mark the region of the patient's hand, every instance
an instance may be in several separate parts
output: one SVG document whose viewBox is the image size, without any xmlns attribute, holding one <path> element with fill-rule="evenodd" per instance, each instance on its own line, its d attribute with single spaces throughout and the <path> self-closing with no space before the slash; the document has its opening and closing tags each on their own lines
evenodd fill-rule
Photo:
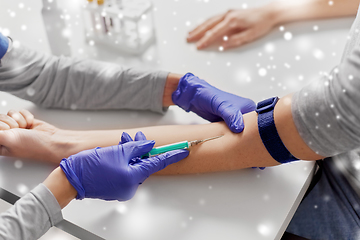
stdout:
<svg viewBox="0 0 360 240">
<path fill-rule="evenodd" d="M 187 42 L 197 42 L 196 45 L 198 49 L 203 49 L 216 42 L 219 41 L 224 50 L 227 49 L 240 46 L 253 41 L 265 35 L 277 24 L 277 20 L 274 16 L 273 8 L 266 5 L 261 7 L 242 10 L 230 10 L 227 12 L 210 18 L 190 32 L 187 38 Z"/>
<path fill-rule="evenodd" d="M 63 131 L 45 122 L 35 119 L 33 115 L 26 110 L 16 111 L 10 110 L 7 115 L 4 114 L 0 114 L 0 136 L 0 154 L 4 156 L 8 156 L 41 160 L 49 162 L 59 163 L 64 155 L 65 145 L 59 146 L 59 137 L 60 139 Z"/>
<path fill-rule="evenodd" d="M 33 123 L 34 119 L 34 116 L 28 111 L 24 109 L 19 111 L 10 110 L 7 114 L 8 115 L 2 114 L 0 114 L 0 130 L 8 130 L 14 128 L 30 128 Z"/>
</svg>

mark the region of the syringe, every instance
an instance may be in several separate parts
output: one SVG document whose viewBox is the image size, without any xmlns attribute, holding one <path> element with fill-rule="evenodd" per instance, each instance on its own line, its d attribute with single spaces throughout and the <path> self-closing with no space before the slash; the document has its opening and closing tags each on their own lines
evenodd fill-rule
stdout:
<svg viewBox="0 0 360 240">
<path fill-rule="evenodd" d="M 201 140 L 188 141 L 184 141 L 171 144 L 165 145 L 158 147 L 154 148 L 148 153 L 143 155 L 142 157 L 150 157 L 158 155 L 169 151 L 181 149 L 188 149 L 193 146 L 195 146 L 199 144 L 204 142 L 222 137 L 224 135 L 220 135 L 220 136 L 213 137 Z"/>
</svg>

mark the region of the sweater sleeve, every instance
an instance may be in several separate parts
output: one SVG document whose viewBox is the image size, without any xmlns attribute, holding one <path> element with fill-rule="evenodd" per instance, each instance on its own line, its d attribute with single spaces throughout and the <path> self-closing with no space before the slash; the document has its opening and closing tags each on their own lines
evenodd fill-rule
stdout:
<svg viewBox="0 0 360 240">
<path fill-rule="evenodd" d="M 58 223 L 63 219 L 62 216 L 61 209 L 57 201 L 51 192 L 42 183 L 34 189 L 16 202 L 10 209 L 0 215 L 0 239 L 13 240 L 11 239 L 17 240 L 21 239 L 25 240 L 32 239 L 37 239 L 48 231 L 48 229 Z"/>
<path fill-rule="evenodd" d="M 357 46 L 344 58 L 342 62 L 331 71 L 331 73 L 323 77 L 300 90 L 293 96 L 292 109 L 292 113 L 297 130 L 307 144 L 312 150 L 321 155 L 327 157 L 332 156 L 358 148 L 360 145 L 360 48 Z"/>
<path fill-rule="evenodd" d="M 166 110 L 162 106 L 162 100 L 164 88 L 168 72 L 158 71 L 148 71 L 125 67 L 110 63 L 102 62 L 93 60 L 51 56 L 38 52 L 21 45 L 15 47 L 1 59 L 2 67 L 0 67 L 0 91 L 8 92 L 19 97 L 33 102 L 38 105 L 48 108 L 79 109 L 126 109 L 149 110 L 162 113 Z"/>
</svg>

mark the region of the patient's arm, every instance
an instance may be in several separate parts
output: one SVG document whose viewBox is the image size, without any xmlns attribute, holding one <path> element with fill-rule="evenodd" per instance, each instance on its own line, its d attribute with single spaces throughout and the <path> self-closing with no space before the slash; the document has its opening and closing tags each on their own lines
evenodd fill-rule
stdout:
<svg viewBox="0 0 360 240">
<path fill-rule="evenodd" d="M 222 171 L 226 171 L 252 167 L 258 167 L 273 166 L 279 164 L 269 154 L 265 148 L 259 136 L 257 124 L 257 115 L 254 111 L 244 116 L 245 126 L 244 132 L 237 134 L 232 133 L 223 122 L 200 125 L 193 125 L 159 126 L 143 128 L 99 131 L 76 131 L 60 130 L 48 124 L 35 119 L 31 129 L 22 129 L 16 128 L 0 132 L 0 142 L 3 146 L 1 150 L 2 155 L 8 155 L 22 157 L 26 157 L 59 163 L 61 159 L 85 149 L 93 148 L 98 146 L 103 147 L 118 144 L 123 130 L 134 136 L 137 131 L 143 131 L 147 139 L 154 139 L 157 145 L 162 145 L 179 141 L 188 140 L 202 139 L 220 135 L 224 135 L 223 137 L 203 143 L 191 149 L 189 157 L 164 169 L 160 174 L 179 174 Z M 301 159 L 315 160 L 323 157 L 314 153 L 303 141 L 299 135 L 293 122 L 291 112 L 291 97 L 284 97 L 277 103 L 275 110 L 275 122 L 280 136 L 288 150 L 295 156 Z"/>
<path fill-rule="evenodd" d="M 80 142 L 79 146 L 90 148 L 100 144 L 104 146 L 116 144 L 119 140 L 120 134 L 125 131 L 134 136 L 137 131 L 142 131 L 148 139 L 156 139 L 156 145 L 162 145 L 185 140 L 189 140 L 202 139 L 220 135 L 224 135 L 223 137 L 206 142 L 191 149 L 189 157 L 179 162 L 168 167 L 160 172 L 162 174 L 180 174 L 206 172 L 225 171 L 233 170 L 251 167 L 261 167 L 278 165 L 279 163 L 270 156 L 263 144 L 258 133 L 257 120 L 257 114 L 253 112 L 244 115 L 245 127 L 244 132 L 237 134 L 232 133 L 223 122 L 200 125 L 161 126 L 113 131 L 103 131 L 71 132 L 77 136 Z M 301 159 L 316 160 L 323 157 L 314 153 L 303 141 L 297 132 L 296 128 L 292 120 L 291 109 L 291 100 L 290 96 L 280 100 L 276 106 L 275 115 L 275 119 L 279 134 L 285 145 L 292 154 Z"/>
</svg>

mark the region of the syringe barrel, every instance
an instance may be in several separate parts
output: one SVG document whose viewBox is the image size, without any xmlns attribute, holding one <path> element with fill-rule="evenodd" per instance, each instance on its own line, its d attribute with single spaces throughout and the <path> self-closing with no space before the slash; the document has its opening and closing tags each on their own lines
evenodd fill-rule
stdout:
<svg viewBox="0 0 360 240">
<path fill-rule="evenodd" d="M 169 151 L 181 149 L 187 149 L 190 147 L 190 143 L 187 141 L 181 141 L 183 142 L 179 142 L 162 146 L 157 147 L 152 149 L 148 154 L 141 156 L 143 157 L 145 156 L 150 157 L 158 155 Z"/>
</svg>

